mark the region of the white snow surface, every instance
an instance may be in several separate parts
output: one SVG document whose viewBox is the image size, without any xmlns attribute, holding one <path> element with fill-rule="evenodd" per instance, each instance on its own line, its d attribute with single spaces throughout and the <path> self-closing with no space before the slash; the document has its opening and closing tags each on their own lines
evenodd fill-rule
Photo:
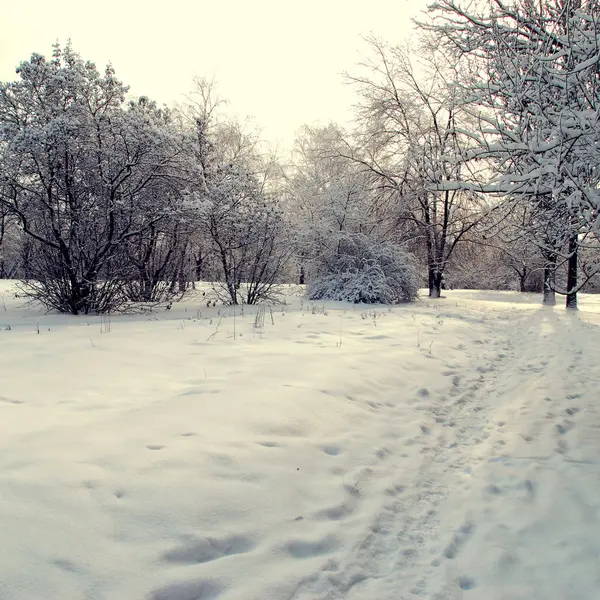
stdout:
<svg viewBox="0 0 600 600">
<path fill-rule="evenodd" d="M 290 296 L 290 305 L 266 311 L 264 327 L 254 327 L 256 308 L 207 307 L 200 295 L 149 315 L 111 317 L 110 332 L 99 316 L 50 316 L 14 297 L 14 282 L 0 282 L 0 596 L 1 600 L 400 600 L 418 598 L 442 600 L 571 600 L 600 598 L 600 298 L 583 296 L 578 314 L 540 307 L 538 296 L 512 293 L 449 291 L 444 299 L 391 308 L 312 303 Z"/>
</svg>

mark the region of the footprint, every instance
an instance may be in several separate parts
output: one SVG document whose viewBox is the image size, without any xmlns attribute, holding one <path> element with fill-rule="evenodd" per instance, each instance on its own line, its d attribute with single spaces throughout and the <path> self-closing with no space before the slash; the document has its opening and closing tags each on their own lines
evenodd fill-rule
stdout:
<svg viewBox="0 0 600 600">
<path fill-rule="evenodd" d="M 334 551 L 340 546 L 339 541 L 335 536 L 329 535 L 317 541 L 293 540 L 287 543 L 284 547 L 285 551 L 293 558 L 298 559 L 305 559 L 324 555 Z"/>
<path fill-rule="evenodd" d="M 564 423 L 556 423 L 555 427 L 557 431 L 560 435 L 564 435 L 570 431 L 573 427 L 574 423 L 566 420 Z"/>
<path fill-rule="evenodd" d="M 338 506 L 331 507 L 317 512 L 314 517 L 318 520 L 324 520 L 337 521 L 341 520 L 353 513 L 353 507 L 349 504 L 345 503 Z"/>
<path fill-rule="evenodd" d="M 338 571 L 340 567 L 338 561 L 334 560 L 335 559 L 331 559 L 327 561 L 327 563 L 323 566 L 322 570 L 325 571 L 333 572 Z"/>
<path fill-rule="evenodd" d="M 459 586 L 462 590 L 470 590 L 474 588 L 475 586 L 475 581 L 470 577 L 466 576 L 462 576 L 458 578 L 458 582 Z"/>
<path fill-rule="evenodd" d="M 279 443 L 272 441 L 265 441 L 261 442 L 257 442 L 258 445 L 269 448 L 279 447 L 280 445 Z"/>
<path fill-rule="evenodd" d="M 223 589 L 221 585 L 209 580 L 203 579 L 192 581 L 187 581 L 172 583 L 151 592 L 148 600 L 212 600 L 218 597 L 222 593 Z"/>
<path fill-rule="evenodd" d="M 195 432 L 186 432 L 181 434 L 182 437 L 191 437 L 197 435 Z"/>
<path fill-rule="evenodd" d="M 568 445 L 566 441 L 561 439 L 560 438 L 557 442 L 557 448 L 555 448 L 555 452 L 562 454 L 564 454 L 568 449 Z"/>
<path fill-rule="evenodd" d="M 340 454 L 341 454 L 342 450 L 340 447 L 336 446 L 326 446 L 322 448 L 322 451 L 326 454 L 332 456 L 336 456 Z"/>
<path fill-rule="evenodd" d="M 50 562 L 60 569 L 72 573 L 77 573 L 78 570 L 76 565 L 71 560 L 58 558 Z"/>
<path fill-rule="evenodd" d="M 381 460 L 385 459 L 390 453 L 390 451 L 386 448 L 379 448 L 375 453 L 376 457 Z"/>
<path fill-rule="evenodd" d="M 0 402 L 17 405 L 26 403 L 22 400 L 17 399 L 0 396 Z"/>
<path fill-rule="evenodd" d="M 504 550 L 498 559 L 497 563 L 499 570 L 504 571 L 513 571 L 520 562 L 517 554 L 510 550 Z"/>
<path fill-rule="evenodd" d="M 449 559 L 454 559 L 472 535 L 475 528 L 475 525 L 471 522 L 465 522 L 455 533 L 450 543 L 443 552 L 444 556 Z"/>
<path fill-rule="evenodd" d="M 536 485 L 535 481 L 529 480 L 524 480 L 523 485 L 529 496 L 529 497 L 533 498 L 536 494 Z"/>
<path fill-rule="evenodd" d="M 405 486 L 401 484 L 397 484 L 397 485 L 391 487 L 385 490 L 385 494 L 389 496 L 395 496 L 405 491 Z"/>
<path fill-rule="evenodd" d="M 498 486 L 494 484 L 489 484 L 491 485 L 486 486 L 485 491 L 487 494 L 494 495 L 501 495 L 502 491 Z"/>
<path fill-rule="evenodd" d="M 189 565 L 207 563 L 225 557 L 250 552 L 256 545 L 252 539 L 242 536 L 233 536 L 220 540 L 213 538 L 191 538 L 180 546 L 172 549 L 162 555 L 162 559 L 168 562 Z"/>
<path fill-rule="evenodd" d="M 146 445 L 146 448 L 150 450 L 155 450 L 153 451 L 161 450 L 165 447 L 164 445 L 154 444 L 148 444 L 150 445 Z"/>
</svg>

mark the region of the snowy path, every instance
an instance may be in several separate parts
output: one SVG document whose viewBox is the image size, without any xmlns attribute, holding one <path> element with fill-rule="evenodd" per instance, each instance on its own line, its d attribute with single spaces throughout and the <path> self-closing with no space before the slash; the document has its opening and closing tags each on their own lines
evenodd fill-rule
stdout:
<svg viewBox="0 0 600 600">
<path fill-rule="evenodd" d="M 101 333 L 98 321 L 37 315 L 10 303 L 0 318 L 0 600 L 434 600 L 592 600 L 600 598 L 600 366 L 600 311 L 596 298 L 584 298 L 579 315 L 539 308 L 535 296 L 453 291 L 451 299 L 386 310 L 297 304 L 277 313 L 258 331 L 251 311 L 237 315 L 192 305 L 148 318 L 115 318 L 110 333 Z"/>
<path fill-rule="evenodd" d="M 511 321 L 501 328 L 495 318 L 482 323 L 483 342 L 464 350 L 469 359 L 448 395 L 440 395 L 422 409 L 428 424 L 418 442 L 420 456 L 403 454 L 409 464 L 397 462 L 397 483 L 391 485 L 371 527 L 346 556 L 335 574 L 321 575 L 300 586 L 293 599 L 379 599 L 429 598 L 437 600 L 468 598 L 485 600 L 590 599 L 600 597 L 600 440 L 599 383 L 600 329 L 574 315 L 539 309 Z"/>
</svg>

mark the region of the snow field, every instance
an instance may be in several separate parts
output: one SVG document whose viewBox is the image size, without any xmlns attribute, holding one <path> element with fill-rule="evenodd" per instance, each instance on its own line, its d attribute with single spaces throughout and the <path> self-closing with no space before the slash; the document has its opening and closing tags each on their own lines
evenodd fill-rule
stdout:
<svg viewBox="0 0 600 600">
<path fill-rule="evenodd" d="M 113 316 L 108 324 L 97 317 L 44 316 L 15 299 L 3 281 L 5 309 L 0 301 L 0 540 L 0 595 L 1 599 L 220 600 L 458 598 L 599 598 L 600 504 L 598 417 L 594 402 L 599 376 L 595 361 L 600 311 L 594 298 L 584 297 L 580 316 L 540 309 L 535 296 L 480 292 L 449 292 L 449 299 L 391 308 L 301 302 L 267 311 L 263 328 L 254 327 L 256 309 L 207 308 L 198 296 L 149 316 Z"/>
</svg>

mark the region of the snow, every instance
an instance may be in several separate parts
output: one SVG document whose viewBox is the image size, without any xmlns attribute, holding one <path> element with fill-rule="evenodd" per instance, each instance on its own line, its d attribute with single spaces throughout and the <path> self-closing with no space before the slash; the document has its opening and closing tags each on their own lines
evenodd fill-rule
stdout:
<svg viewBox="0 0 600 600">
<path fill-rule="evenodd" d="M 290 295 L 290 305 L 266 311 L 264 327 L 255 327 L 256 308 L 207 307 L 200 296 L 151 315 L 113 316 L 109 324 L 96 317 L 45 315 L 13 295 L 13 283 L 0 281 L 0 599 L 205 600 L 413 599 L 591 599 L 600 597 L 600 417 L 597 393 L 600 383 L 600 298 L 582 295 L 579 314 L 539 306 L 538 296 L 506 292 L 448 291 L 446 299 L 393 307 L 308 302 Z"/>
</svg>

